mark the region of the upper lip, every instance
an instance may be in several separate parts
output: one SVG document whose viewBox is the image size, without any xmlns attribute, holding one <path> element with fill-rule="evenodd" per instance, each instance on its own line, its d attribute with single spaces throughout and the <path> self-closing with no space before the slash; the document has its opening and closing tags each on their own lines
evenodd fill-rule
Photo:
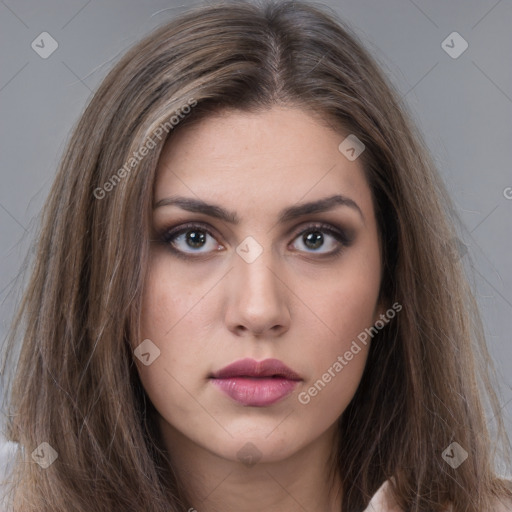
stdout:
<svg viewBox="0 0 512 512">
<path fill-rule="evenodd" d="M 211 375 L 212 378 L 222 379 L 234 377 L 279 377 L 291 380 L 302 380 L 302 378 L 278 359 L 266 359 L 261 361 L 257 361 L 249 358 L 245 358 L 232 363 Z"/>
</svg>

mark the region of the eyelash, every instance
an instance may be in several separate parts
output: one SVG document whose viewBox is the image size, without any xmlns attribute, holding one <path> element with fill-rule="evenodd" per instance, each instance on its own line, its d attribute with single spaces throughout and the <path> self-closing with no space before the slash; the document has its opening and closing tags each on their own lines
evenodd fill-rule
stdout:
<svg viewBox="0 0 512 512">
<path fill-rule="evenodd" d="M 212 231 L 206 224 L 198 223 L 188 223 L 179 226 L 178 228 L 167 228 L 160 232 L 158 236 L 158 240 L 165 244 L 167 248 L 179 257 L 187 260 L 200 258 L 212 253 L 199 253 L 195 255 L 193 253 L 186 253 L 175 248 L 172 244 L 172 239 L 188 231 L 198 230 L 207 234 L 216 240 L 216 238 Z M 341 246 L 328 253 L 319 253 L 318 257 L 323 258 L 332 257 L 340 253 L 343 248 L 351 245 L 352 239 L 343 231 L 328 224 L 316 222 L 308 225 L 295 234 L 293 240 L 306 233 L 317 231 L 332 236 Z M 305 254 L 315 254 L 315 251 Z"/>
</svg>

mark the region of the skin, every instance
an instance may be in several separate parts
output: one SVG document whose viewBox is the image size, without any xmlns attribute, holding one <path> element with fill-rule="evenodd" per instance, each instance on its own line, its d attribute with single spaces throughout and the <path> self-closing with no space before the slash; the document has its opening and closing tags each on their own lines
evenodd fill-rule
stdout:
<svg viewBox="0 0 512 512">
<path fill-rule="evenodd" d="M 154 203 L 175 194 L 214 203 L 236 213 L 241 219 L 237 226 L 204 214 L 186 211 L 174 204 L 154 208 L 150 266 L 144 289 L 141 328 L 143 339 L 151 339 L 161 353 L 148 367 L 136 360 L 142 384 L 159 414 L 158 421 L 167 450 L 190 498 L 190 505 L 200 512 L 221 511 L 298 511 L 332 511 L 341 509 L 342 483 L 337 475 L 334 482 L 328 478 L 328 459 L 334 448 L 336 422 L 354 395 L 364 369 L 369 343 L 306 405 L 299 402 L 298 394 L 308 390 L 350 347 L 357 335 L 375 323 L 387 308 L 377 302 L 382 270 L 379 238 L 370 190 L 359 159 L 350 162 L 337 148 L 346 136 L 320 122 L 314 115 L 297 108 L 274 107 L 262 113 L 230 111 L 176 131 L 165 145 L 157 170 Z M 246 407 L 234 401 L 210 382 L 208 375 L 245 356 L 255 359 L 278 358 L 303 378 L 293 393 L 269 407 Z M 361 210 L 339 205 L 326 212 L 309 214 L 282 224 L 277 221 L 281 209 L 331 196 L 336 192 L 353 200 Z M 199 246 L 189 245 L 183 234 L 172 241 L 189 259 L 180 258 L 170 250 L 170 239 L 163 240 L 160 233 L 188 222 L 203 223 L 188 232 L 211 230 Z M 301 233 L 312 223 L 323 222 L 352 234 L 352 243 L 346 248 L 324 231 L 323 243 L 307 245 Z M 262 253 L 249 264 L 235 250 L 250 235 L 262 247 Z M 261 458 L 252 466 L 241 461 L 236 453 L 250 441 L 254 446 L 246 449 Z M 341 253 L 321 258 L 340 246 Z M 311 228 L 304 235 L 319 230 Z"/>
</svg>

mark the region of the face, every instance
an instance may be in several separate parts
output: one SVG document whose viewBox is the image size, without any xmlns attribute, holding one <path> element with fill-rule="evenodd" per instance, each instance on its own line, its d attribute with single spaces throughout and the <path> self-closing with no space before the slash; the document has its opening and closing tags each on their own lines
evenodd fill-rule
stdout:
<svg viewBox="0 0 512 512">
<path fill-rule="evenodd" d="M 165 146 L 158 167 L 155 188 L 150 268 L 144 289 L 141 329 L 143 339 L 133 341 L 134 349 L 145 339 L 145 364 L 136 358 L 141 382 L 159 414 L 159 424 L 169 448 L 188 445 L 232 461 L 241 460 L 245 450 L 254 450 L 262 461 L 279 461 L 333 433 L 336 422 L 354 395 L 362 375 L 371 338 L 360 335 L 380 318 L 384 310 L 378 303 L 381 270 L 380 247 L 371 193 L 358 158 L 350 162 L 337 148 L 348 134 L 339 134 L 300 109 L 276 107 L 263 113 L 228 112 L 175 132 Z"/>
</svg>

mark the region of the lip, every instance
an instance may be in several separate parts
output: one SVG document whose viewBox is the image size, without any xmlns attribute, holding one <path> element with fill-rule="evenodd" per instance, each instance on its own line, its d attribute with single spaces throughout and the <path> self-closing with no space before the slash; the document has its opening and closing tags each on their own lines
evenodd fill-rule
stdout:
<svg viewBox="0 0 512 512">
<path fill-rule="evenodd" d="M 271 405 L 283 399 L 292 392 L 302 378 L 278 359 L 266 359 L 259 362 L 253 359 L 247 358 L 235 362 L 210 375 L 211 382 L 237 402 L 245 406 L 263 407 Z"/>
</svg>

